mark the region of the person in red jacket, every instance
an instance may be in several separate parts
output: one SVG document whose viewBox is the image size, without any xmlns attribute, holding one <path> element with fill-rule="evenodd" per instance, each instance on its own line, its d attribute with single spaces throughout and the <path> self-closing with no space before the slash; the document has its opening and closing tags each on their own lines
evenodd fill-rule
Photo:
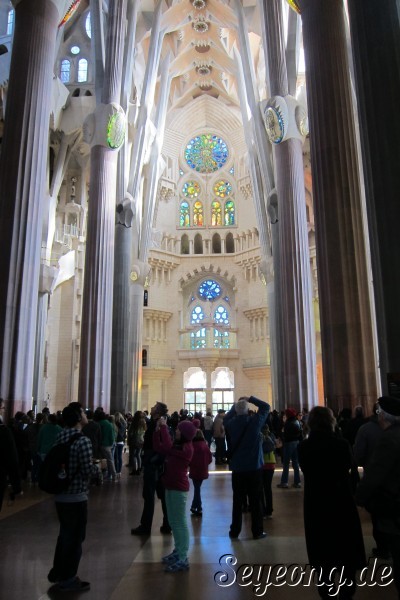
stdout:
<svg viewBox="0 0 400 600">
<path fill-rule="evenodd" d="M 193 446 L 192 442 L 197 430 L 191 421 L 185 420 L 180 422 L 175 432 L 175 440 L 172 442 L 166 423 L 165 418 L 161 417 L 158 421 L 153 436 L 153 448 L 158 452 L 165 455 L 165 470 L 162 479 L 165 489 L 165 497 L 169 522 L 171 527 L 175 546 L 173 551 L 162 559 L 166 572 L 172 572 L 185 571 L 189 569 L 189 564 L 187 555 L 189 547 L 189 532 L 186 515 L 186 505 L 189 489 L 188 468 L 193 456 Z"/>
<path fill-rule="evenodd" d="M 193 440 L 193 447 L 194 451 L 192 460 L 189 469 L 189 477 L 193 480 L 194 494 L 191 507 L 192 514 L 198 516 L 202 516 L 201 486 L 204 479 L 209 478 L 208 466 L 212 461 L 212 454 L 201 430 L 199 428 Z"/>
</svg>

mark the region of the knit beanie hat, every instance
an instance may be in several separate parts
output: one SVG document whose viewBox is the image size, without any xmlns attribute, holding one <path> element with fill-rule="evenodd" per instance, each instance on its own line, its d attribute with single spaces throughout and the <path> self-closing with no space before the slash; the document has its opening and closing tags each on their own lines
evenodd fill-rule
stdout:
<svg viewBox="0 0 400 600">
<path fill-rule="evenodd" d="M 196 435 L 197 429 L 193 423 L 193 422 L 187 420 L 183 420 L 185 421 L 181 421 L 178 425 L 178 428 L 186 441 L 192 441 L 195 435 Z"/>
<path fill-rule="evenodd" d="M 291 408 L 287 408 L 285 412 L 287 419 L 294 418 L 297 416 L 297 413 L 295 409 Z"/>
<path fill-rule="evenodd" d="M 196 418 L 197 419 L 192 419 L 192 422 L 194 426 L 198 429 L 200 429 L 201 424 L 200 420 Z"/>
</svg>

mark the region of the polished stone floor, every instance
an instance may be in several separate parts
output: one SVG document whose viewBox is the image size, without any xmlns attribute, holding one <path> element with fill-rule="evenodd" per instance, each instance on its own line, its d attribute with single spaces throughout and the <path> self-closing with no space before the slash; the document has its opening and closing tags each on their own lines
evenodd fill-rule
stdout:
<svg viewBox="0 0 400 600">
<path fill-rule="evenodd" d="M 273 485 L 274 501 L 274 518 L 265 521 L 266 539 L 254 541 L 251 536 L 249 516 L 244 514 L 244 526 L 239 540 L 229 540 L 228 533 L 230 521 L 231 499 L 230 473 L 224 467 L 212 468 L 210 478 L 202 485 L 203 518 L 188 516 L 191 535 L 190 560 L 190 572 L 165 574 L 159 560 L 172 549 L 172 537 L 160 534 L 161 508 L 158 500 L 153 527 L 153 536 L 146 538 L 138 538 L 130 535 L 131 527 L 138 525 L 142 506 L 141 489 L 142 477 L 129 477 L 126 467 L 120 482 L 91 488 L 89 503 L 89 521 L 79 573 L 82 579 L 91 581 L 91 590 L 81 594 L 61 594 L 48 583 L 46 576 L 51 564 L 58 528 L 53 499 L 31 486 L 25 486 L 24 495 L 9 506 L 6 501 L 0 514 L 0 598 L 4 600 L 45 600 L 63 597 L 99 600 L 231 600 L 263 597 L 275 600 L 300 598 L 306 600 L 317 600 L 319 596 L 314 585 L 291 585 L 282 580 L 274 581 L 282 585 L 266 586 L 268 566 L 297 564 L 304 567 L 307 562 L 302 516 L 303 493 L 301 489 L 276 489 L 280 473 L 275 473 Z M 355 598 L 362 600 L 391 600 L 397 598 L 393 584 L 385 587 L 366 585 L 358 587 Z M 368 514 L 361 510 L 366 549 L 369 556 L 373 543 Z M 259 592 L 254 588 L 260 569 L 255 565 L 264 565 Z M 306 575 L 302 582 L 310 583 Z M 249 566 L 254 566 L 252 575 Z"/>
</svg>

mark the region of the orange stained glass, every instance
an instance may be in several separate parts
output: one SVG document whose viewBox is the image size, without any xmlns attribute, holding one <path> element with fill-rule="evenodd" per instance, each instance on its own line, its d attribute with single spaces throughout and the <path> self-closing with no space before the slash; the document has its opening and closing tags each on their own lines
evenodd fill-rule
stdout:
<svg viewBox="0 0 400 600">
<path fill-rule="evenodd" d="M 211 207 L 211 222 L 212 226 L 221 226 L 222 224 L 222 215 L 221 206 L 220 202 L 216 201 L 213 201 Z"/>
</svg>

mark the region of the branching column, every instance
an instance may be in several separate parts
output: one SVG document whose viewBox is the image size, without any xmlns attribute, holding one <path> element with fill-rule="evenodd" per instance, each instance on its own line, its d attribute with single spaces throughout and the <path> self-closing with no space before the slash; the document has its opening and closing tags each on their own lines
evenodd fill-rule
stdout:
<svg viewBox="0 0 400 600">
<path fill-rule="evenodd" d="M 79 387 L 79 400 L 86 406 L 95 406 L 102 405 L 107 412 L 110 407 L 112 314 L 114 255 L 117 153 L 115 149 L 123 142 L 109 138 L 118 122 L 116 114 L 122 115 L 122 109 L 118 110 L 118 104 L 120 97 L 126 4 L 126 0 L 112 0 L 109 5 L 108 33 L 106 46 L 107 53 L 101 103 L 86 124 L 86 136 L 93 135 L 91 157 L 90 192 L 85 267 L 84 294 L 83 298 Z"/>
<path fill-rule="evenodd" d="M 40 264 L 42 227 L 51 96 L 51 89 L 57 26 L 61 17 L 58 3 L 52 0 L 21 0 L 15 7 L 15 25 L 8 91 L 4 134 L 2 145 L 0 171 L 0 279 L 0 336 L 1 396 L 10 402 L 8 408 L 10 414 L 19 410 L 26 411 L 31 408 L 34 365 L 34 356 Z"/>
<path fill-rule="evenodd" d="M 331 408 L 339 410 L 344 406 L 364 404 L 370 408 L 376 397 L 376 381 L 374 364 L 373 343 L 360 193 L 349 71 L 346 43 L 344 4 L 342 0 L 299 0 L 303 25 L 303 39 L 305 52 L 307 93 L 310 121 L 311 153 L 320 308 L 324 389 L 326 401 Z"/>
</svg>

